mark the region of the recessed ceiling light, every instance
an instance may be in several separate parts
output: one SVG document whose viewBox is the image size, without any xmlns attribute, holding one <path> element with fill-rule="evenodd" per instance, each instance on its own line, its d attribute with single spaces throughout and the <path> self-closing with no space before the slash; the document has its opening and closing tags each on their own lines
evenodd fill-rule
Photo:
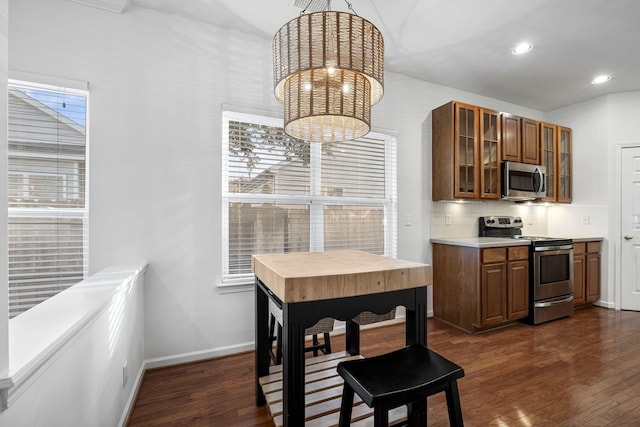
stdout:
<svg viewBox="0 0 640 427">
<path fill-rule="evenodd" d="M 533 46 L 531 43 L 526 42 L 522 43 L 521 43 L 515 47 L 512 51 L 512 54 L 517 55 L 525 54 L 526 53 L 532 50 Z"/>
<path fill-rule="evenodd" d="M 601 75 L 596 77 L 590 82 L 595 85 L 597 84 L 601 84 L 611 80 L 611 76 L 607 75 Z"/>
</svg>

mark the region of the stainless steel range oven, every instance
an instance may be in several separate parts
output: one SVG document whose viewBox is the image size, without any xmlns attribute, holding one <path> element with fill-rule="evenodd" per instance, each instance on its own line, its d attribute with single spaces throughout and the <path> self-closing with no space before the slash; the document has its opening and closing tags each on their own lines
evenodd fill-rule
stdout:
<svg viewBox="0 0 640 427">
<path fill-rule="evenodd" d="M 528 321 L 533 324 L 537 324 L 573 314 L 573 281 L 574 277 L 573 268 L 573 243 L 572 239 L 530 236 L 522 236 L 522 220 L 518 217 L 492 217 L 480 217 L 480 237 L 500 237 L 522 239 L 529 240 L 530 302 Z"/>
</svg>

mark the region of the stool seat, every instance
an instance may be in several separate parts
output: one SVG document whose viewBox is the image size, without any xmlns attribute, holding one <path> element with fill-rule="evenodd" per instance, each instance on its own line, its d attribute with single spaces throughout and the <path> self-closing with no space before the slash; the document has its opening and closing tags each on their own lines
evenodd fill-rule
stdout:
<svg viewBox="0 0 640 427">
<path fill-rule="evenodd" d="M 447 392 L 447 401 L 451 425 L 463 425 L 456 380 L 464 376 L 463 368 L 422 345 L 415 344 L 399 350 L 375 357 L 341 362 L 336 369 L 345 381 L 340 426 L 349 426 L 353 393 L 357 393 L 368 406 L 374 408 L 376 419 L 386 419 L 388 410 L 402 405 L 425 400 L 427 396 L 443 391 Z"/>
</svg>

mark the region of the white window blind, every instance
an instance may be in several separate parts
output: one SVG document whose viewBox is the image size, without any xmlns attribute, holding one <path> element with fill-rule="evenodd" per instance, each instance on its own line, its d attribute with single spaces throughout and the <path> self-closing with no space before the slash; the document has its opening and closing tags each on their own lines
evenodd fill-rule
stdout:
<svg viewBox="0 0 640 427">
<path fill-rule="evenodd" d="M 223 112 L 223 286 L 250 283 L 253 279 L 251 272 L 251 254 L 279 253 L 324 250 L 357 249 L 392 257 L 396 256 L 396 156 L 395 138 L 387 135 L 372 133 L 358 140 L 335 143 L 309 143 L 291 138 L 284 133 L 281 120 L 261 116 L 229 112 Z"/>
<path fill-rule="evenodd" d="M 11 81 L 8 90 L 8 226 L 9 316 L 14 317 L 83 279 L 88 271 L 88 223 L 86 165 L 87 133 L 87 92 L 83 91 Z"/>
</svg>

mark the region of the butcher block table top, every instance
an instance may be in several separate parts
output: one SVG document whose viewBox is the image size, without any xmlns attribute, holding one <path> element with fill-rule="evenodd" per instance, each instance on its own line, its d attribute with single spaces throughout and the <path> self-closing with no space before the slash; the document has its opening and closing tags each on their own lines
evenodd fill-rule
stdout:
<svg viewBox="0 0 640 427">
<path fill-rule="evenodd" d="M 356 250 L 338 250 L 334 251 L 252 255 L 252 272 L 284 303 L 290 303 L 330 299 L 393 291 L 432 285 L 432 269 L 430 265 L 421 263 L 390 258 Z"/>
</svg>

